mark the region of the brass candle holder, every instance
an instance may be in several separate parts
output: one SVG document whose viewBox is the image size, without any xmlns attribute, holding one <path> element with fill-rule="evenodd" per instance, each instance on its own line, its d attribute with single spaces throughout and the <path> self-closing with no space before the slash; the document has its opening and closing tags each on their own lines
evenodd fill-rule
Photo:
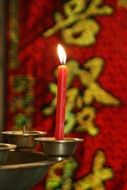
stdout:
<svg viewBox="0 0 127 190">
<path fill-rule="evenodd" d="M 2 134 L 4 138 L 3 138 L 5 143 L 9 143 L 18 145 L 17 146 L 17 149 L 22 150 L 30 150 L 34 148 L 36 144 L 35 140 L 33 139 L 37 137 L 41 137 L 47 134 L 45 133 L 47 132 L 37 131 L 24 130 L 23 128 L 23 131 L 3 131 Z"/>
<path fill-rule="evenodd" d="M 69 138 L 67 137 L 62 140 L 55 140 L 55 138 L 53 137 L 42 137 L 44 138 L 39 137 L 34 139 L 36 140 L 34 141 L 38 141 L 41 145 L 42 147 L 42 151 L 47 157 L 48 155 L 49 160 L 53 160 L 60 161 L 66 159 L 67 159 L 71 156 L 73 156 L 77 147 L 78 143 L 82 142 L 83 140 L 84 139 L 77 138 L 73 138 L 69 137 Z"/>
</svg>

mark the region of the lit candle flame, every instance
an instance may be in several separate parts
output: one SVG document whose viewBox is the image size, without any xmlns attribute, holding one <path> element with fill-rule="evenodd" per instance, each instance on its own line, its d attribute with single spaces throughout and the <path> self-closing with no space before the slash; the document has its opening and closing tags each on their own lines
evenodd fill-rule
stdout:
<svg viewBox="0 0 127 190">
<path fill-rule="evenodd" d="M 67 59 L 66 53 L 63 47 L 59 44 L 58 43 L 57 50 L 58 56 L 61 64 L 65 64 L 66 62 L 66 57 Z"/>
</svg>

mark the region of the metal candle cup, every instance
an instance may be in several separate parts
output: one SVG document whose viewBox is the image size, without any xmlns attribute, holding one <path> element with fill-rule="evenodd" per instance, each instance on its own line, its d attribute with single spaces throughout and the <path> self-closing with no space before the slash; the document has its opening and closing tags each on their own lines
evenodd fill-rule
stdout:
<svg viewBox="0 0 127 190">
<path fill-rule="evenodd" d="M 36 145 L 34 139 L 36 137 L 40 137 L 46 135 L 46 132 L 38 131 L 26 131 L 25 133 L 22 131 L 3 131 L 2 134 L 4 137 L 4 142 L 14 144 L 16 144 L 18 149 L 33 149 L 35 146 Z"/>
<path fill-rule="evenodd" d="M 35 140 L 39 142 L 41 144 L 43 153 L 47 156 L 48 156 L 50 160 L 55 160 L 59 161 L 61 160 L 68 159 L 69 157 L 74 155 L 76 147 L 77 147 L 77 144 L 83 141 L 83 139 L 75 138 L 65 138 L 62 140 L 56 140 L 55 138 L 49 137 L 42 137 L 44 138 L 38 137 L 40 138 L 35 138 Z"/>
</svg>

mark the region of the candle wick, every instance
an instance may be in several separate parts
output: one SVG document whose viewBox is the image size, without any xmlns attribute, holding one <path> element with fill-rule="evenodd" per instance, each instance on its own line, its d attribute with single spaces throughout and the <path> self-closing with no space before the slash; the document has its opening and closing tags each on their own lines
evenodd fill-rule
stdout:
<svg viewBox="0 0 127 190">
<path fill-rule="evenodd" d="M 65 65 L 66 64 L 66 60 L 65 62 L 63 61 L 62 60 L 61 65 Z"/>
</svg>

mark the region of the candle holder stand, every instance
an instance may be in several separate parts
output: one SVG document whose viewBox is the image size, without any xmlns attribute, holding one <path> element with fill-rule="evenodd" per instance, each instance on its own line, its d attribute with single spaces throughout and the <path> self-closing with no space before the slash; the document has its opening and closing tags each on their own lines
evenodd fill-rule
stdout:
<svg viewBox="0 0 127 190">
<path fill-rule="evenodd" d="M 66 159 L 67 159 L 75 154 L 75 150 L 76 150 L 78 144 L 83 141 L 83 139 L 77 138 L 67 138 L 67 137 L 62 140 L 55 140 L 55 138 L 51 137 L 39 137 L 34 139 L 36 140 L 34 141 L 38 141 L 41 144 L 42 148 L 42 152 L 47 156 L 49 160 L 60 161 Z"/>
</svg>

